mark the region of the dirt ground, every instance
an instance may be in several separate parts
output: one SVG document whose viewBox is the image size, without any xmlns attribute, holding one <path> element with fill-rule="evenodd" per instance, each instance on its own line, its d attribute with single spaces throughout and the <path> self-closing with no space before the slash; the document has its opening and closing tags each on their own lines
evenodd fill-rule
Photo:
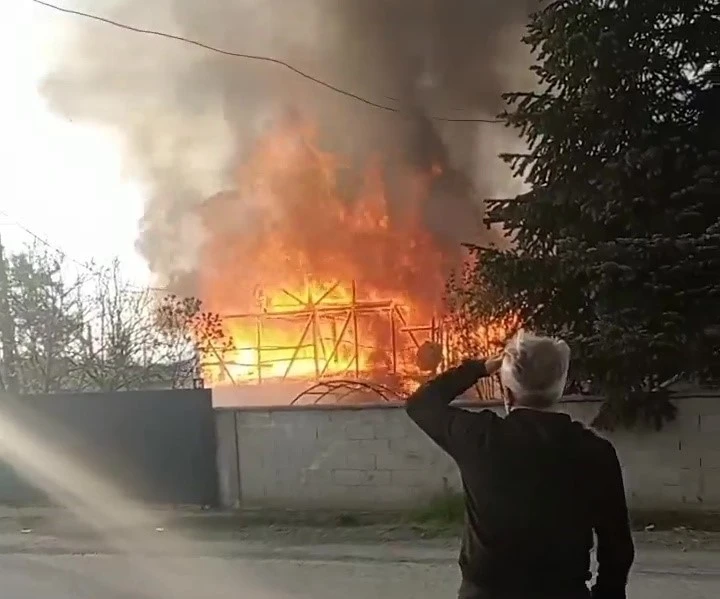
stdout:
<svg viewBox="0 0 720 599">
<path fill-rule="evenodd" d="M 0 571 L 5 595 L 25 599 L 163 599 L 253 597 L 261 599 L 330 599 L 341 595 L 347 599 L 381 596 L 391 599 L 455 597 L 459 576 L 457 564 L 458 544 L 457 525 L 444 522 L 411 522 L 401 516 L 380 522 L 355 514 L 325 514 L 311 518 L 296 515 L 221 513 L 174 510 L 148 510 L 141 522 L 86 523 L 85 518 L 56 510 L 0 509 Z M 638 599 L 714 599 L 720 596 L 720 532 L 699 531 L 684 523 L 667 529 L 668 520 L 661 531 L 649 524 L 636 532 L 637 556 L 629 586 L 629 595 Z"/>
<path fill-rule="evenodd" d="M 423 546 L 440 549 L 452 549 L 458 547 L 460 527 L 457 523 L 439 522 L 409 522 L 401 516 L 383 518 L 381 523 L 375 515 L 371 518 L 360 514 L 327 514 L 312 516 L 293 513 L 259 515 L 235 512 L 207 512 L 192 510 L 153 510 L 139 528 L 129 525 L 126 530 L 160 539 L 163 533 L 174 533 L 194 542 L 227 544 L 238 543 L 268 547 L 328 545 L 374 545 L 421 542 Z M 0 552 L 16 551 L 44 545 L 58 549 L 66 546 L 91 551 L 99 549 L 108 531 L 90 527 L 79 518 L 58 510 L 0 508 Z M 698 551 L 720 551 L 720 530 L 698 530 L 693 526 L 701 523 L 689 521 L 685 525 L 658 517 L 659 524 L 645 523 L 649 518 L 636 519 L 635 539 L 638 545 L 651 549 L 673 549 L 679 552 Z"/>
<path fill-rule="evenodd" d="M 222 538 L 290 545 L 345 544 L 388 543 L 422 541 L 424 545 L 448 548 L 456 547 L 459 542 L 459 532 L 453 528 L 406 524 L 392 525 L 384 524 L 326 527 L 279 524 L 255 525 L 223 531 L 202 529 L 194 529 L 191 534 L 195 538 Z M 701 550 L 706 551 L 720 551 L 720 532 L 695 531 L 684 526 L 669 530 L 634 531 L 635 542 L 643 546 L 670 549 L 674 548 L 683 551 Z"/>
</svg>

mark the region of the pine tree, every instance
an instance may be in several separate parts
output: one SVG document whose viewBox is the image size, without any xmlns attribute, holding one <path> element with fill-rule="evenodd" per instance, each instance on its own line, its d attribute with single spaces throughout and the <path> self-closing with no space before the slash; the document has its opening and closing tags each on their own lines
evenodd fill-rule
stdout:
<svg viewBox="0 0 720 599">
<path fill-rule="evenodd" d="M 631 422 L 642 412 L 657 424 L 675 415 L 661 384 L 676 376 L 706 376 L 719 357 L 704 337 L 705 329 L 720 322 L 720 109 L 718 78 L 720 59 L 720 0 L 560 0 L 548 3 L 531 18 L 524 41 L 536 54 L 537 91 L 507 94 L 506 124 L 518 129 L 530 150 L 503 157 L 532 188 L 532 192 L 509 200 L 489 202 L 488 222 L 502 223 L 514 243 L 510 251 L 479 251 L 472 284 L 492 288 L 500 311 L 517 310 L 530 327 L 566 337 L 573 344 L 575 376 L 591 379 L 594 389 L 610 399 L 602 413 L 603 425 L 617 425 L 617 416 Z"/>
</svg>

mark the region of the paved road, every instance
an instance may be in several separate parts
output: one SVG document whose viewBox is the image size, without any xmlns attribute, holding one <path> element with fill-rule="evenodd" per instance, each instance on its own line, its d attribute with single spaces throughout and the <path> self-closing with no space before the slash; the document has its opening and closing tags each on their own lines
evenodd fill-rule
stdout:
<svg viewBox="0 0 720 599">
<path fill-rule="evenodd" d="M 170 557 L 150 556 L 130 558 L 119 555 L 84 555 L 0 554 L 0 581 L 3 597 L 10 599 L 166 599 L 224 599 L 246 597 L 257 599 L 338 599 L 365 599 L 369 597 L 431 599 L 454 597 L 457 577 L 456 567 L 447 561 L 432 563 L 371 561 L 354 559 L 329 561 L 318 557 L 309 561 L 244 557 Z M 668 568 L 665 561 L 644 560 L 633 577 L 630 595 L 631 599 L 717 599 L 720 595 L 720 557 L 704 555 L 694 571 L 691 559 Z"/>
</svg>

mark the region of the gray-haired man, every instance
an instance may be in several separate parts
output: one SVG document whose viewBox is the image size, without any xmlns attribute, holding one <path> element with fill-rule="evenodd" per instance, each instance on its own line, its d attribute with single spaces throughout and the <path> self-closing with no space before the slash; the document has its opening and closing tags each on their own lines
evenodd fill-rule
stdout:
<svg viewBox="0 0 720 599">
<path fill-rule="evenodd" d="M 460 558 L 462 581 L 460 599 L 624 599 L 628 573 L 635 557 L 620 466 L 613 446 L 567 416 L 552 410 L 566 383 L 570 352 L 565 342 L 520 332 L 508 344 L 502 356 L 485 361 L 470 361 L 445 372 L 423 386 L 408 400 L 407 414 L 457 462 L 464 488 L 466 518 Z M 500 372 L 507 414 L 503 419 L 490 410 L 472 412 L 449 406 L 450 402 L 470 388 L 478 379 Z M 598 576 L 592 590 L 588 589 L 593 532 L 597 535 Z"/>
</svg>

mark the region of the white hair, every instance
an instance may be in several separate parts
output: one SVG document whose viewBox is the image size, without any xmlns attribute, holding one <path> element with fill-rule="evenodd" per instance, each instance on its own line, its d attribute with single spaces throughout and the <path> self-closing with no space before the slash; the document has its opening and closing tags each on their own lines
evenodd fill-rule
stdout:
<svg viewBox="0 0 720 599">
<path fill-rule="evenodd" d="M 501 384 L 510 390 L 519 403 L 550 405 L 561 397 L 566 384 L 570 359 L 570 348 L 564 341 L 554 338 L 539 336 L 520 330 L 506 346 L 500 371 Z"/>
</svg>

